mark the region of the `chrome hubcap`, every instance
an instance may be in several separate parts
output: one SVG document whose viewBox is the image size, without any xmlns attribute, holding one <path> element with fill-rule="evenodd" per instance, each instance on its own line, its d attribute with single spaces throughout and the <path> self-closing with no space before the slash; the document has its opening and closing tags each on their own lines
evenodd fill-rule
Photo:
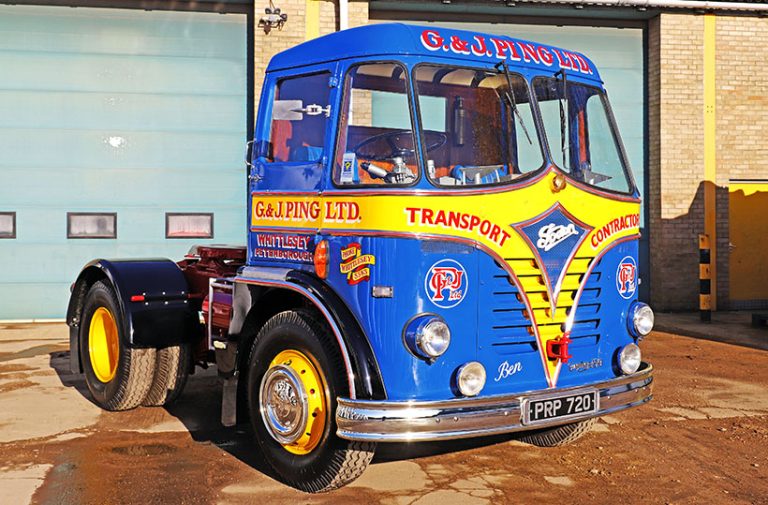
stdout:
<svg viewBox="0 0 768 505">
<path fill-rule="evenodd" d="M 278 442 L 282 444 L 291 444 L 297 440 L 303 435 L 308 415 L 308 403 L 307 396 L 301 381 L 294 370 L 284 365 L 275 365 L 267 371 L 261 382 L 260 391 L 260 409 L 262 418 L 271 436 Z"/>
</svg>

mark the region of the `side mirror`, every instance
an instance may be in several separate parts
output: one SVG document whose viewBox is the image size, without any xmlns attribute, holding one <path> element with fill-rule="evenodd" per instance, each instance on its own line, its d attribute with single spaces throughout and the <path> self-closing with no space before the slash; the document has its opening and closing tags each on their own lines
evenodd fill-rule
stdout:
<svg viewBox="0 0 768 505">
<path fill-rule="evenodd" d="M 303 119 L 303 114 L 302 112 L 304 108 L 302 100 L 275 100 L 273 104 L 272 119 L 275 120 L 299 121 Z"/>
<path fill-rule="evenodd" d="M 248 169 L 253 169 L 253 165 L 251 161 L 252 160 L 253 152 L 254 140 L 250 140 L 246 143 L 245 156 L 245 162 Z"/>
</svg>

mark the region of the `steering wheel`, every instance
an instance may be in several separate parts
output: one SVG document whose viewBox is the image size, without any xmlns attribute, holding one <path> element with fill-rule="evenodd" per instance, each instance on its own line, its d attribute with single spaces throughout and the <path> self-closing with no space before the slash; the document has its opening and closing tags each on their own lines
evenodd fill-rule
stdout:
<svg viewBox="0 0 768 505">
<path fill-rule="evenodd" d="M 397 131 L 387 132 L 370 137 L 357 144 L 353 149 L 356 155 L 361 158 L 376 161 L 381 161 L 390 160 L 396 157 L 407 157 L 415 155 L 415 150 L 411 147 L 404 147 L 404 145 L 412 144 L 413 140 L 412 130 L 395 130 Z M 425 131 L 425 136 L 426 152 L 430 152 L 443 146 L 447 141 L 447 137 L 446 133 L 431 131 Z M 388 152 L 383 152 L 382 147 L 388 148 Z M 377 146 L 377 142 L 383 144 L 382 146 Z M 369 148 L 368 152 L 365 148 Z"/>
</svg>

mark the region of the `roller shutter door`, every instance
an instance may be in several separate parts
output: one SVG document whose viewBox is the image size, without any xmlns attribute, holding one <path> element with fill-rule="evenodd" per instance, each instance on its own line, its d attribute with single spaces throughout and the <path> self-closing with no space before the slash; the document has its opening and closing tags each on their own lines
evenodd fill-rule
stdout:
<svg viewBox="0 0 768 505">
<path fill-rule="evenodd" d="M 247 112 L 246 15 L 234 14 L 29 6 L 0 6 L 0 212 L 16 212 L 16 238 L 0 239 L 0 320 L 64 318 L 71 283 L 85 262 L 94 257 L 182 257 L 192 243 L 221 242 L 243 243 L 245 230 L 243 153 Z M 116 238 L 67 238 L 68 213 L 116 213 Z M 166 239 L 167 213 L 213 213 L 213 239 Z"/>
</svg>

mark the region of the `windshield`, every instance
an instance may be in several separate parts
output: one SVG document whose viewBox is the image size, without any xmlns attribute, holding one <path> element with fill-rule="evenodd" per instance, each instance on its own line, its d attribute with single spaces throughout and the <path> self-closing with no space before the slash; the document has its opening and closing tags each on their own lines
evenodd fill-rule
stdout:
<svg viewBox="0 0 768 505">
<path fill-rule="evenodd" d="M 524 78 L 517 74 L 509 74 L 503 66 L 497 71 L 471 69 L 438 65 L 420 65 L 413 71 L 422 127 L 424 132 L 423 149 L 425 153 L 427 174 L 434 183 L 443 186 L 486 185 L 512 181 L 543 166 L 543 156 L 534 124 L 528 87 Z"/>
<path fill-rule="evenodd" d="M 375 185 L 406 186 L 415 183 L 419 175 L 407 87 L 405 66 L 394 63 L 372 63 L 353 66 L 347 74 L 338 137 L 333 179 L 335 184 L 360 186 Z"/>
<path fill-rule="evenodd" d="M 570 81 L 565 74 L 559 73 L 558 77 L 534 79 L 533 84 L 553 162 L 575 179 L 600 188 L 627 193 L 632 190 L 632 184 L 628 174 L 618 135 L 610 118 L 606 95 L 598 88 Z"/>
</svg>

